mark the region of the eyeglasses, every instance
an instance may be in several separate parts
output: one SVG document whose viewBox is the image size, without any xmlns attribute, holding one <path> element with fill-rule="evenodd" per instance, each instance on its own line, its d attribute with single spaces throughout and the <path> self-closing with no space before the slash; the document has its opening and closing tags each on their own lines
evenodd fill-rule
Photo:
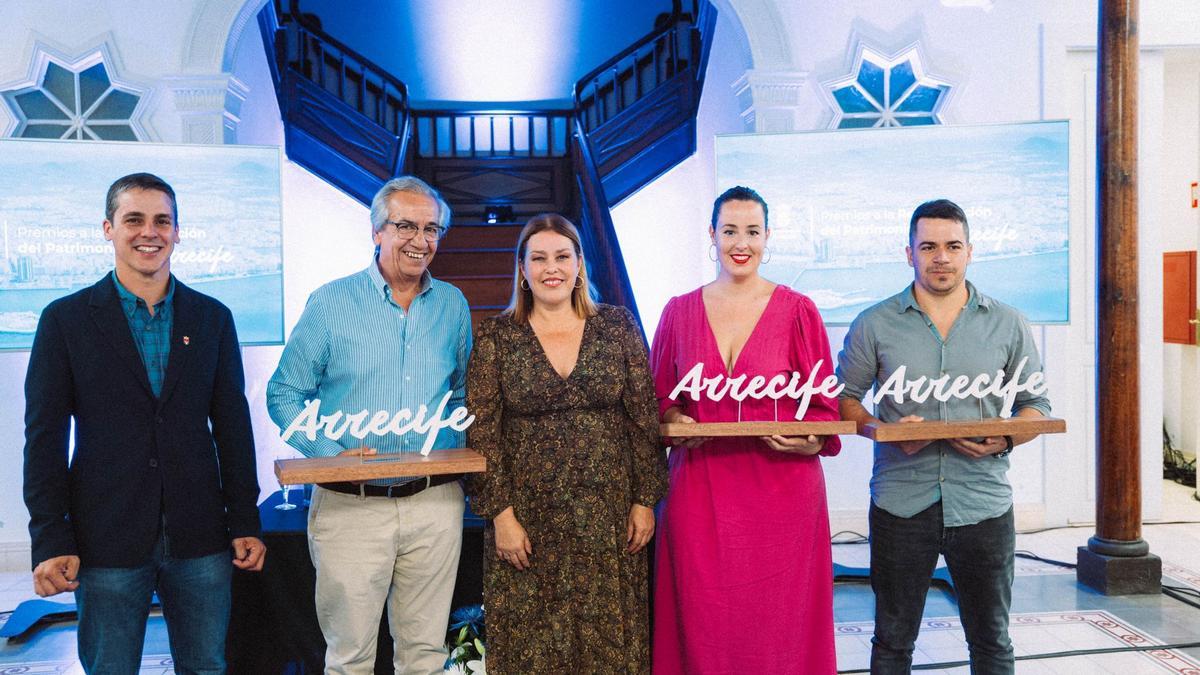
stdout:
<svg viewBox="0 0 1200 675">
<path fill-rule="evenodd" d="M 420 232 L 428 243 L 436 243 L 444 233 L 444 228 L 437 226 L 431 226 L 419 227 L 415 224 L 408 222 L 385 221 L 385 225 L 391 225 L 395 227 L 398 238 L 404 241 L 411 240 Z"/>
</svg>

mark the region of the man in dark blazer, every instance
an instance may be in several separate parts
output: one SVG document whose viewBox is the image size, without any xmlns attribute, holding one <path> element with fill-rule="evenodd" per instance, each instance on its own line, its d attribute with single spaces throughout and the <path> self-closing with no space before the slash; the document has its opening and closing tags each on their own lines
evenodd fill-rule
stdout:
<svg viewBox="0 0 1200 675">
<path fill-rule="evenodd" d="M 24 495 L 30 514 L 34 589 L 42 597 L 74 590 L 79 611 L 78 641 L 80 661 L 88 673 L 137 673 L 152 594 L 159 593 L 177 673 L 219 673 L 225 671 L 224 646 L 229 617 L 232 567 L 260 571 L 265 553 L 260 535 L 254 446 L 238 342 L 231 312 L 219 302 L 182 284 L 170 274 L 170 257 L 179 236 L 174 190 L 159 177 L 136 173 L 117 180 L 108 190 L 104 235 L 115 247 L 115 269 L 94 285 L 51 303 L 41 315 L 26 376 Z M 74 453 L 67 450 L 72 418 L 74 422 Z"/>
</svg>

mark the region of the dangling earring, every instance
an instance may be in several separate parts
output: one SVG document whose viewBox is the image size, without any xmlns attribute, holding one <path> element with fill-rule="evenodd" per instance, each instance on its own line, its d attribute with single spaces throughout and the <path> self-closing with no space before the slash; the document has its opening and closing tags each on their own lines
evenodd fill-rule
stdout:
<svg viewBox="0 0 1200 675">
<path fill-rule="evenodd" d="M 771 259 L 771 253 L 769 248 L 764 246 L 763 253 L 764 251 L 765 256 L 762 261 L 762 264 L 768 264 Z"/>
<path fill-rule="evenodd" d="M 714 262 L 717 262 L 718 258 L 717 257 L 717 253 L 715 244 L 710 244 L 710 248 L 708 254 L 709 259 Z"/>
<path fill-rule="evenodd" d="M 574 285 L 574 288 L 577 289 L 583 288 L 584 284 L 581 275 L 577 275 Z"/>
<path fill-rule="evenodd" d="M 526 279 L 523 277 L 521 277 L 518 285 L 522 290 L 529 291 L 530 289 Z"/>
</svg>

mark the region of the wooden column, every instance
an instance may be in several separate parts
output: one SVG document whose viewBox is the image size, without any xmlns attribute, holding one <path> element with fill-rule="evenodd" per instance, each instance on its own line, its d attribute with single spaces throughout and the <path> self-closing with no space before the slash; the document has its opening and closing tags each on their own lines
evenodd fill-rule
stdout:
<svg viewBox="0 0 1200 675">
<path fill-rule="evenodd" d="M 1138 247 L 1137 190 L 1138 0 L 1099 0 L 1097 116 L 1098 287 L 1097 364 L 1098 376 L 1096 533 L 1079 552 L 1078 580 L 1109 594 L 1158 592 L 1162 564 L 1141 538 L 1140 446 L 1138 329 Z"/>
<path fill-rule="evenodd" d="M 1098 327 L 1097 522 L 1096 537 L 1117 543 L 1140 541 L 1141 529 L 1138 309 L 1137 130 L 1137 0 L 1101 0 L 1098 69 L 1097 162 L 1098 226 Z"/>
</svg>

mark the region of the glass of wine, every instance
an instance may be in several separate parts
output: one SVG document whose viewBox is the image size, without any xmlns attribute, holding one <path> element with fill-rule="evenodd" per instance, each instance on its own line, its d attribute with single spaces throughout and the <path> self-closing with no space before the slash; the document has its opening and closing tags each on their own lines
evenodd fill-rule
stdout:
<svg viewBox="0 0 1200 675">
<path fill-rule="evenodd" d="M 281 485 L 282 498 L 282 502 L 274 507 L 275 509 L 284 511 L 296 509 L 297 505 L 289 502 L 289 492 L 292 486 L 288 485 Z"/>
<path fill-rule="evenodd" d="M 289 494 L 293 488 L 300 488 L 303 486 L 298 486 L 288 485 L 280 483 L 280 489 L 282 498 L 281 502 L 274 507 L 275 510 L 284 511 L 289 511 L 298 508 L 299 505 L 290 503 Z M 273 454 L 276 460 L 284 460 L 293 459 L 301 456 L 300 453 L 293 448 L 280 442 L 274 449 Z"/>
</svg>

